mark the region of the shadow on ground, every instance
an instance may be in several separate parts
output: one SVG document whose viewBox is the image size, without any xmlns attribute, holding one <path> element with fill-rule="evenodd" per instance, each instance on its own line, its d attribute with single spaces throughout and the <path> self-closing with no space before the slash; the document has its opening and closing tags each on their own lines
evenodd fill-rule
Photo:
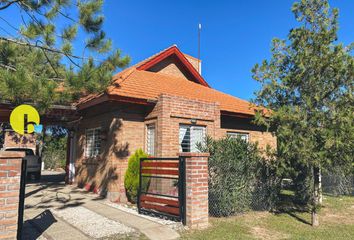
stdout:
<svg viewBox="0 0 354 240">
<path fill-rule="evenodd" d="M 33 218 L 25 221 L 23 225 L 23 231 L 22 238 L 20 239 L 27 240 L 33 240 L 41 238 L 39 237 L 54 223 L 58 221 L 55 218 L 49 210 L 45 210 L 40 214 Z"/>
<path fill-rule="evenodd" d="M 82 193 L 81 189 L 70 188 L 66 185 L 64 181 L 65 177 L 65 173 L 61 173 L 55 172 L 44 171 L 42 177 L 40 181 L 36 181 L 31 179 L 27 180 L 26 186 L 25 203 L 25 210 L 32 210 L 36 209 L 38 210 L 42 209 L 44 210 L 53 208 L 56 209 L 63 209 L 67 208 L 80 206 L 84 204 L 88 199 L 81 195 L 75 195 L 75 193 Z M 91 198 L 91 200 L 101 200 L 105 198 L 98 195 L 95 197 Z"/>
<path fill-rule="evenodd" d="M 309 212 L 309 209 L 307 205 L 301 204 L 296 202 L 293 195 L 287 194 L 282 193 L 281 195 L 280 193 L 280 200 L 278 204 L 277 209 L 274 213 L 277 215 L 278 214 L 286 214 L 290 216 L 296 220 L 304 224 L 311 225 L 311 223 L 298 215 L 302 214 L 301 213 Z"/>
</svg>

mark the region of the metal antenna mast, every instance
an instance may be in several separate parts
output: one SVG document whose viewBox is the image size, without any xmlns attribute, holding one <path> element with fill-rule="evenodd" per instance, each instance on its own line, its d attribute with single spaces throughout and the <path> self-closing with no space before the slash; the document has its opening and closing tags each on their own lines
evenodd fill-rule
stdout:
<svg viewBox="0 0 354 240">
<path fill-rule="evenodd" d="M 201 31 L 202 27 L 201 23 L 199 23 L 198 28 L 198 72 L 201 73 L 200 70 L 200 45 Z"/>
</svg>

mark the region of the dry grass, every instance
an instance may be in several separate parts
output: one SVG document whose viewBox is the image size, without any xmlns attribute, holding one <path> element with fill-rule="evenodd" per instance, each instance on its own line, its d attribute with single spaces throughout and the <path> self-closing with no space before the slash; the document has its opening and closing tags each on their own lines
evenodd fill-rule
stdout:
<svg viewBox="0 0 354 240">
<path fill-rule="evenodd" d="M 251 228 L 251 233 L 255 239 L 265 240 L 282 239 L 287 239 L 288 237 L 288 235 L 272 230 L 267 229 L 263 227 L 256 226 Z"/>
<path fill-rule="evenodd" d="M 182 235 L 184 239 L 199 239 L 204 240 L 213 239 L 257 239 L 268 240 L 297 239 L 303 239 L 330 240 L 334 239 L 342 240 L 353 239 L 354 233 L 354 197 L 335 197 L 325 196 L 323 206 L 320 212 L 320 227 L 314 228 L 310 225 L 311 219 L 311 215 L 307 212 L 291 210 L 277 213 L 261 212 L 251 212 L 238 216 L 226 218 L 210 218 L 211 226 L 208 230 L 188 232 Z"/>
</svg>

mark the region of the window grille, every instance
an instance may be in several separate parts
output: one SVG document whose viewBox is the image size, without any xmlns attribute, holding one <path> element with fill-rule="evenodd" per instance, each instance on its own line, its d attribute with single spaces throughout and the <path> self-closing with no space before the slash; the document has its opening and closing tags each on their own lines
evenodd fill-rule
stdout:
<svg viewBox="0 0 354 240">
<path fill-rule="evenodd" d="M 227 136 L 231 137 L 232 138 L 239 138 L 246 141 L 247 143 L 249 140 L 249 135 L 248 133 L 234 132 L 227 132 Z"/>
<path fill-rule="evenodd" d="M 95 157 L 99 155 L 101 146 L 101 141 L 100 137 L 101 129 L 99 128 L 94 128 L 92 129 L 87 129 L 86 132 L 86 146 L 85 153 L 86 157 Z"/>
<path fill-rule="evenodd" d="M 151 156 L 155 156 L 155 124 L 151 124 L 147 125 L 147 138 L 146 147 L 147 153 Z"/>
<path fill-rule="evenodd" d="M 180 125 L 179 132 L 179 138 L 180 152 L 198 152 L 197 145 L 199 143 L 200 143 L 204 142 L 206 133 L 206 128 L 201 126 Z"/>
</svg>

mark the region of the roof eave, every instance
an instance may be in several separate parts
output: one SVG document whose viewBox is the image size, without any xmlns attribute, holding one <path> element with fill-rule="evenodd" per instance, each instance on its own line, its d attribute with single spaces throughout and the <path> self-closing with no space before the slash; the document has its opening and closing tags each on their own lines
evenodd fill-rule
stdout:
<svg viewBox="0 0 354 240">
<path fill-rule="evenodd" d="M 223 110 L 221 110 L 221 115 L 228 116 L 230 116 L 240 118 L 250 119 L 254 119 L 255 115 L 253 114 L 247 113 L 235 112 Z"/>
<path fill-rule="evenodd" d="M 98 97 L 87 101 L 88 102 L 81 103 L 77 105 L 77 110 L 80 111 L 88 108 L 105 102 L 114 101 L 120 102 L 137 104 L 142 105 L 151 105 L 151 106 L 155 105 L 156 101 L 155 100 L 147 99 L 142 99 L 130 97 L 121 96 L 117 95 L 112 95 L 104 94 Z"/>
</svg>

